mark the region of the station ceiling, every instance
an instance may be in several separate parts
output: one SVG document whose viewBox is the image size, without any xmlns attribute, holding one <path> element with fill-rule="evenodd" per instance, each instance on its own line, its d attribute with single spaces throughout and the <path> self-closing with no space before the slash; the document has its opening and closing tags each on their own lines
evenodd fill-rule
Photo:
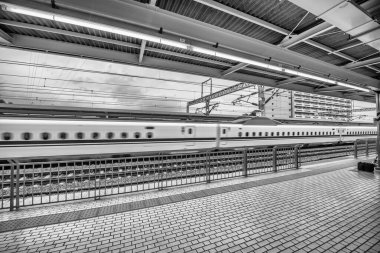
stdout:
<svg viewBox="0 0 380 253">
<path fill-rule="evenodd" d="M 0 46 L 88 58 L 206 76 L 300 91 L 366 101 L 374 101 L 374 91 L 380 91 L 380 32 L 378 20 L 380 20 L 380 0 L 355 0 L 351 1 L 331 0 L 307 1 L 295 0 L 109 0 L 0 0 Z"/>
</svg>

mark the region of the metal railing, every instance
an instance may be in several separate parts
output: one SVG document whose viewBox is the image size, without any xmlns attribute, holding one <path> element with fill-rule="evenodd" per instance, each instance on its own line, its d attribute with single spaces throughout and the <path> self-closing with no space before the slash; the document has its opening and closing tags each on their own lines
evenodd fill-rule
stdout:
<svg viewBox="0 0 380 253">
<path fill-rule="evenodd" d="M 320 148 L 302 147 L 297 145 L 289 146 L 261 147 L 244 147 L 234 150 L 205 151 L 194 153 L 162 154 L 116 158 L 98 158 L 78 160 L 39 162 L 22 162 L 10 160 L 0 166 L 0 209 L 18 210 L 20 207 L 90 198 L 97 199 L 104 196 L 156 189 L 162 189 L 167 187 L 199 183 L 206 183 L 217 180 L 251 175 L 299 168 L 302 163 L 331 158 L 351 155 L 358 156 L 373 153 L 375 146 L 373 140 L 358 140 L 353 144 Z"/>
</svg>

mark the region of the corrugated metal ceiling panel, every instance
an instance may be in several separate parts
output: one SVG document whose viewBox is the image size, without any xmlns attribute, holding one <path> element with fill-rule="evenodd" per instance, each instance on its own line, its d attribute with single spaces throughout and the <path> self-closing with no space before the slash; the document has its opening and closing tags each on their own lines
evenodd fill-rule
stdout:
<svg viewBox="0 0 380 253">
<path fill-rule="evenodd" d="M 263 27 L 241 19 L 237 17 L 228 14 L 207 6 L 192 1 L 184 0 L 161 0 L 156 4 L 161 8 L 185 16 L 213 25 L 250 37 L 264 41 L 272 44 L 276 44 L 280 42 L 284 36 L 278 33 Z"/>
<path fill-rule="evenodd" d="M 316 48 L 305 43 L 300 43 L 290 48 L 290 50 L 318 59 L 332 64 L 339 65 L 344 65 L 350 62 L 346 60 L 339 57 L 333 55 L 329 55 L 324 51 L 320 49 Z"/>
</svg>

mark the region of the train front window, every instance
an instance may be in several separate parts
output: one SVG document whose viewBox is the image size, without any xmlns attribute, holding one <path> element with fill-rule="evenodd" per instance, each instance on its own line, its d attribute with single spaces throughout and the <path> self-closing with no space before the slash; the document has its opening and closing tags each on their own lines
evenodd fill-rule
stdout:
<svg viewBox="0 0 380 253">
<path fill-rule="evenodd" d="M 12 133 L 8 132 L 4 132 L 2 135 L 2 139 L 7 141 L 13 139 L 13 137 Z"/>
</svg>

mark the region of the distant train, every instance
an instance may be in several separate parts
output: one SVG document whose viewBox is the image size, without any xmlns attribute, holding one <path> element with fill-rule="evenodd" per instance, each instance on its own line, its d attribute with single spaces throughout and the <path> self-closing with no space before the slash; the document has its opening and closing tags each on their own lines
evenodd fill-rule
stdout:
<svg viewBox="0 0 380 253">
<path fill-rule="evenodd" d="M 187 150 L 233 148 L 245 146 L 290 144 L 324 142 L 351 141 L 360 138 L 370 138 L 376 136 L 376 127 L 354 126 L 326 126 L 304 125 L 250 125 L 226 123 L 209 123 L 141 121 L 129 121 L 53 119 L 5 118 L 0 118 L 0 159 L 9 159 L 25 157 L 53 157 L 116 154 L 126 154 L 140 152 L 167 152 L 179 150 Z"/>
</svg>

